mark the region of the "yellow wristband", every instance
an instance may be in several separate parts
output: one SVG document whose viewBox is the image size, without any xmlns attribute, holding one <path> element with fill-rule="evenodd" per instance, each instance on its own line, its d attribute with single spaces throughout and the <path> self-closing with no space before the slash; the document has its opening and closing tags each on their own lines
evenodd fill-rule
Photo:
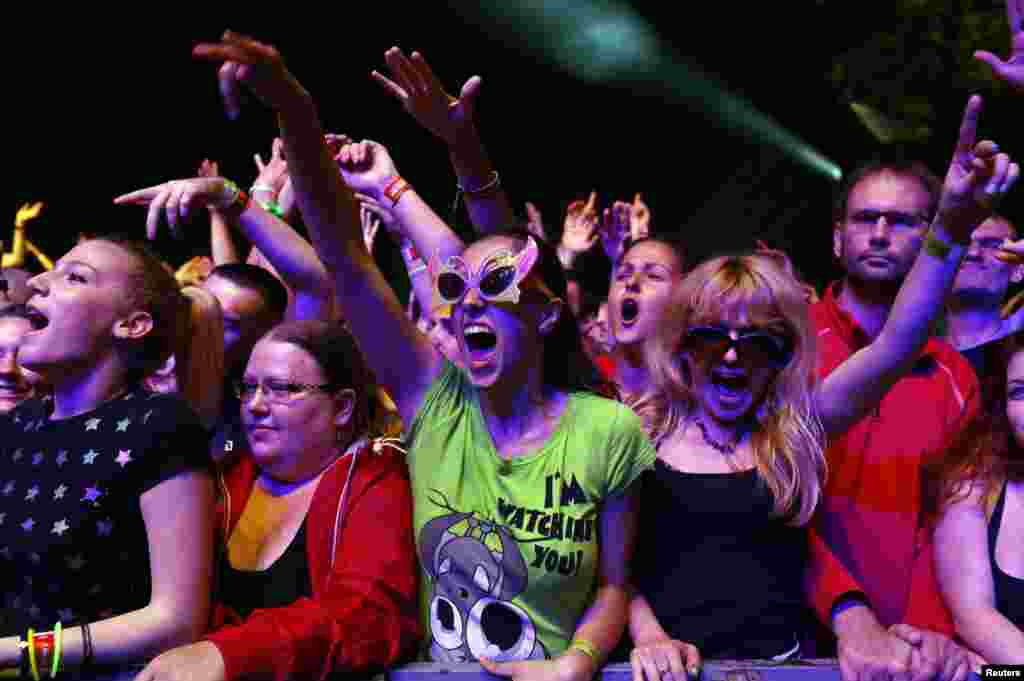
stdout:
<svg viewBox="0 0 1024 681">
<path fill-rule="evenodd" d="M 34 681 L 40 681 L 40 679 L 34 647 L 34 636 L 35 634 L 34 629 L 30 628 L 27 633 L 28 647 L 28 653 L 31 673 Z"/>
<path fill-rule="evenodd" d="M 586 639 L 580 638 L 574 638 L 566 650 L 573 650 L 581 653 L 591 658 L 596 663 L 600 662 L 598 650 L 596 646 L 593 643 Z"/>
</svg>

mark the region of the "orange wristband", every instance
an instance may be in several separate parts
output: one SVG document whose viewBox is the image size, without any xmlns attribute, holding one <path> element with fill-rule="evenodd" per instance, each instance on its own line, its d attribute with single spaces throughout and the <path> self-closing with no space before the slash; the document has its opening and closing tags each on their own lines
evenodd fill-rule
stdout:
<svg viewBox="0 0 1024 681">
<path fill-rule="evenodd" d="M 404 193 L 412 188 L 410 184 L 400 176 L 397 176 L 388 183 L 383 192 L 386 197 L 391 200 L 393 206 L 397 205 L 398 201 Z"/>
</svg>

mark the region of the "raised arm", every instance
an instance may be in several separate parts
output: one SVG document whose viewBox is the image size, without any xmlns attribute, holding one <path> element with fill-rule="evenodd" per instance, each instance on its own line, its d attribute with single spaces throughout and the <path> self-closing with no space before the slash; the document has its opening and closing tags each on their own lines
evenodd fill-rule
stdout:
<svg viewBox="0 0 1024 681">
<path fill-rule="evenodd" d="M 148 205 L 147 234 L 151 240 L 156 237 L 160 220 L 165 219 L 173 231 L 177 231 L 187 220 L 190 211 L 202 207 L 213 207 L 230 226 L 234 226 L 262 253 L 280 275 L 284 283 L 295 292 L 295 319 L 329 319 L 332 302 L 332 292 L 328 274 L 312 246 L 284 221 L 268 212 L 254 201 L 235 206 L 235 201 L 239 194 L 237 187 L 223 178 L 196 178 L 174 181 L 135 191 L 116 198 L 114 203 Z"/>
<path fill-rule="evenodd" d="M 463 85 L 458 99 L 449 95 L 423 56 L 418 52 L 413 52 L 409 58 L 396 46 L 385 52 L 385 58 L 392 76 L 391 80 L 374 70 L 372 75 L 423 127 L 445 142 L 471 222 L 480 234 L 491 233 L 511 226 L 515 219 L 512 207 L 501 185 L 499 176 L 490 160 L 481 140 L 474 121 L 476 98 L 482 83 L 480 76 L 473 76 Z"/>
<path fill-rule="evenodd" d="M 230 228 L 224 218 L 214 206 L 208 206 L 210 221 L 210 239 L 211 257 L 215 266 L 223 264 L 242 262 L 240 254 L 232 236 Z M 211 178 L 220 176 L 218 163 L 209 159 L 203 159 L 197 172 L 197 177 Z"/>
<path fill-rule="evenodd" d="M 19 208 L 16 215 L 11 252 L 2 254 L 2 261 L 0 261 L 0 267 L 20 267 L 24 262 L 26 250 L 25 227 L 28 222 L 36 218 L 40 213 L 44 205 L 41 201 L 33 204 L 26 204 Z"/>
<path fill-rule="evenodd" d="M 1024 94 L 1024 0 L 1006 0 L 1006 6 L 1009 30 L 1011 37 L 1011 52 L 1005 61 L 989 51 L 977 51 L 974 56 L 990 66 L 995 76 L 1002 80 L 1019 93 Z"/>
<path fill-rule="evenodd" d="M 920 253 L 899 292 L 885 324 L 874 342 L 857 352 L 817 385 L 814 394 L 815 405 L 827 434 L 833 436 L 842 433 L 859 420 L 878 403 L 894 383 L 911 369 L 929 336 L 932 323 L 941 310 L 954 279 L 974 228 L 991 215 L 994 202 L 1011 188 L 1019 176 L 1019 167 L 991 141 L 976 142 L 977 124 L 982 105 L 980 97 L 973 96 L 967 105 L 954 155 L 946 176 L 937 212 Z"/>
<path fill-rule="evenodd" d="M 324 142 L 324 132 L 311 96 L 287 69 L 275 48 L 227 31 L 220 43 L 199 45 L 194 50 L 194 56 L 223 63 L 219 72 L 220 85 L 229 116 L 238 116 L 239 88 L 244 87 L 277 113 L 294 194 L 316 250 L 335 282 L 335 295 L 373 370 L 395 399 L 403 418 L 409 423 L 427 389 L 444 366 L 441 358 L 405 315 L 404 310 L 363 244 L 358 214 L 358 204 L 350 188 L 345 184 Z"/>
</svg>

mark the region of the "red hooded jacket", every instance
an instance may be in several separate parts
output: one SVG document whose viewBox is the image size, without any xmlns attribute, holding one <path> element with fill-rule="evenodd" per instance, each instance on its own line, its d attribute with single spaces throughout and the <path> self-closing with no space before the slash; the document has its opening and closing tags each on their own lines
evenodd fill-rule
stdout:
<svg viewBox="0 0 1024 681">
<path fill-rule="evenodd" d="M 892 386 L 875 411 L 828 445 L 829 479 L 811 531 L 811 557 L 808 589 L 812 605 L 823 622 L 831 628 L 831 609 L 840 596 L 853 590 L 864 593 L 880 622 L 887 627 L 901 622 L 953 636 L 953 621 L 940 593 L 934 569 L 931 534 L 922 516 L 922 466 L 934 457 L 941 456 L 979 409 L 979 383 L 969 363 L 946 342 L 931 338 L 912 372 Z M 817 334 L 820 379 L 871 341 L 851 316 L 839 307 L 834 284 L 820 301 L 811 306 L 811 319 Z"/>
<path fill-rule="evenodd" d="M 302 598 L 288 607 L 255 610 L 244 621 L 222 604 L 215 604 L 213 630 L 205 639 L 215 644 L 224 658 L 228 681 L 248 676 L 277 679 L 323 679 L 332 672 L 374 670 L 394 664 L 404 656 L 415 652 L 419 637 L 416 558 L 412 527 L 412 502 L 407 467 L 400 453 L 378 440 L 338 459 L 323 475 L 314 494 L 306 521 L 307 555 L 313 598 Z M 221 547 L 237 525 L 260 471 L 251 457 L 245 454 L 221 476 L 222 501 L 217 505 Z M 348 493 L 343 493 L 352 470 Z"/>
</svg>

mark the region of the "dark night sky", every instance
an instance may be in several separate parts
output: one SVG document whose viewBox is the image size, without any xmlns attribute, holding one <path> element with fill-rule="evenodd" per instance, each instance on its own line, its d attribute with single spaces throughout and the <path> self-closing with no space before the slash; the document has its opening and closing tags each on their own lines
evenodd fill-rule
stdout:
<svg viewBox="0 0 1024 681">
<path fill-rule="evenodd" d="M 382 142 L 390 148 L 401 172 L 446 216 L 455 188 L 444 148 L 410 119 L 368 76 L 370 69 L 383 67 L 383 51 L 394 44 L 422 51 L 452 91 L 473 73 L 484 76 L 479 115 L 483 136 L 517 206 L 530 199 L 541 206 L 550 233 L 568 200 L 596 188 L 606 203 L 642 190 L 652 209 L 656 231 L 684 231 L 698 253 L 747 247 L 756 236 L 792 249 L 799 266 L 817 280 L 830 276 L 829 181 L 711 123 L 708 118 L 656 92 L 633 87 L 585 84 L 541 61 L 530 34 L 483 29 L 468 0 L 458 2 L 384 3 L 352 9 L 345 2 L 319 6 L 249 7 L 232 18 L 161 5 L 139 5 L 131 15 L 61 14 L 59 19 L 34 11 L 18 22 L 25 30 L 10 39 L 8 102 L 13 194 L 9 210 L 28 200 L 47 200 L 48 210 L 29 233 L 54 258 L 68 250 L 78 229 L 143 233 L 144 210 L 112 207 L 110 199 L 121 192 L 193 173 L 203 156 L 219 159 L 223 173 L 246 185 L 254 179 L 253 152 L 268 153 L 274 130 L 272 116 L 250 101 L 238 123 L 227 122 L 220 106 L 212 66 L 191 61 L 190 48 L 229 27 L 277 45 L 292 70 L 317 100 L 328 129 Z M 682 59 L 716 78 L 845 168 L 871 153 L 874 145 L 827 78 L 834 55 L 868 36 L 874 19 L 864 3 L 793 1 L 754 11 L 742 3 L 720 3 L 692 10 L 693 3 L 633 3 Z M 967 92 L 950 89 L 934 93 L 939 115 L 934 144 L 922 151 L 937 171 L 944 171 Z M 1010 151 L 1024 152 L 1010 137 L 1012 117 L 1020 120 L 1021 102 L 1002 97 L 985 115 L 986 128 Z M 175 262 L 204 248 L 205 230 L 197 220 L 187 244 L 159 243 Z M 737 174 L 751 177 L 725 194 L 719 188 Z"/>
</svg>

